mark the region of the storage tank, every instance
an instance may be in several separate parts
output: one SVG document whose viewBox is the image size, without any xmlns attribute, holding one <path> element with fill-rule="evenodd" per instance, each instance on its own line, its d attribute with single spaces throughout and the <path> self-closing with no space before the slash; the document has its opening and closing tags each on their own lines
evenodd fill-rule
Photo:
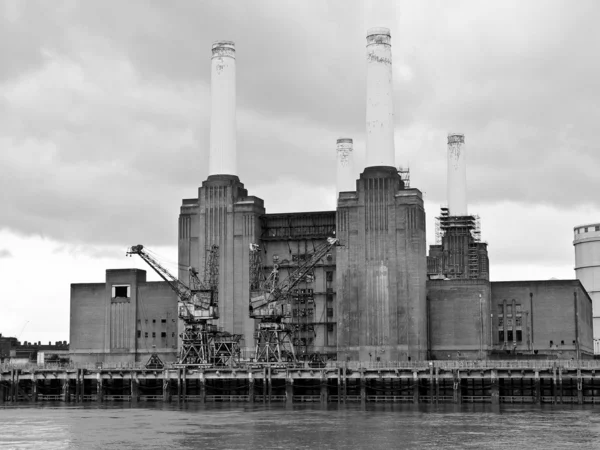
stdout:
<svg viewBox="0 0 600 450">
<path fill-rule="evenodd" d="M 580 280 L 589 295 L 592 299 L 593 307 L 594 353 L 600 355 L 600 223 L 583 225 L 574 227 L 575 269 L 577 279 Z"/>
</svg>

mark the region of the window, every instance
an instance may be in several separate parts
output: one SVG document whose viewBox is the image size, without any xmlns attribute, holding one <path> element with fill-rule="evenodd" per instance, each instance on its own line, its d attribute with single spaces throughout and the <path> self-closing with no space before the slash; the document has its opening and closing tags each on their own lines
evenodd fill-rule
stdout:
<svg viewBox="0 0 600 450">
<path fill-rule="evenodd" d="M 512 330 L 508 330 L 507 333 L 507 341 L 513 341 L 513 334 Z"/>
<path fill-rule="evenodd" d="M 522 330 L 516 330 L 516 340 L 517 342 L 521 342 L 522 340 Z"/>
<path fill-rule="evenodd" d="M 334 324 L 332 323 L 328 323 L 327 326 L 327 331 L 329 332 L 333 332 L 334 330 Z"/>
<path fill-rule="evenodd" d="M 308 308 L 307 311 L 307 315 L 309 316 L 313 316 L 314 310 L 313 308 Z"/>
<path fill-rule="evenodd" d="M 172 337 L 175 337 L 175 332 L 172 332 Z"/>
<path fill-rule="evenodd" d="M 521 304 L 516 304 L 515 307 L 516 309 L 515 310 L 516 314 L 520 314 L 522 312 L 521 309 Z"/>
<path fill-rule="evenodd" d="M 327 308 L 327 317 L 333 317 L 333 308 Z"/>
<path fill-rule="evenodd" d="M 561 345 L 564 345 L 564 340 L 561 340 Z"/>
<path fill-rule="evenodd" d="M 508 315 L 512 314 L 512 306 L 511 304 L 507 304 L 506 309 L 506 314 Z"/>
<path fill-rule="evenodd" d="M 598 226 L 595 226 L 595 231 L 600 231 L 600 226 L 596 225 Z"/>
<path fill-rule="evenodd" d="M 137 338 L 141 338 L 141 330 L 137 330 Z"/>
<path fill-rule="evenodd" d="M 148 338 L 148 332 L 145 332 L 145 336 L 143 337 Z"/>
<path fill-rule="evenodd" d="M 156 332 L 152 332 L 152 337 L 155 338 L 156 336 Z"/>
<path fill-rule="evenodd" d="M 499 317 L 498 322 L 498 324 L 499 328 L 503 328 L 504 324 L 504 320 L 503 317 Z"/>
<path fill-rule="evenodd" d="M 327 293 L 326 296 L 326 301 L 333 301 L 333 294 Z"/>
<path fill-rule="evenodd" d="M 333 280 L 333 271 L 326 271 L 326 281 L 328 282 L 332 282 Z"/>
<path fill-rule="evenodd" d="M 584 232 L 587 233 L 588 231 L 588 227 L 585 227 Z"/>
<path fill-rule="evenodd" d="M 167 333 L 165 332 L 161 332 L 161 338 L 165 338 L 167 337 Z"/>
<path fill-rule="evenodd" d="M 521 327 L 522 325 L 522 317 L 516 317 L 515 320 L 515 324 L 517 327 Z"/>
<path fill-rule="evenodd" d="M 155 323 L 156 323 L 156 319 L 153 319 L 152 322 Z"/>
<path fill-rule="evenodd" d="M 504 332 L 505 331 L 501 330 L 499 332 L 499 340 L 500 342 L 504 342 Z"/>
<path fill-rule="evenodd" d="M 130 285 L 113 285 L 112 288 L 112 298 L 129 298 L 130 296 Z"/>
<path fill-rule="evenodd" d="M 161 319 L 161 323 L 164 323 L 162 324 L 166 323 L 166 319 Z"/>
</svg>

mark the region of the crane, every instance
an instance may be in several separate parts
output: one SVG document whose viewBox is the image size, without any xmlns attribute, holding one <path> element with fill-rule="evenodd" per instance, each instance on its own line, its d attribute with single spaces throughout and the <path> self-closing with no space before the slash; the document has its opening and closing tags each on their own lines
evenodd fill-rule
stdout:
<svg viewBox="0 0 600 450">
<path fill-rule="evenodd" d="M 316 247 L 310 258 L 300 263 L 298 267 L 283 281 L 279 283 L 279 267 L 276 263 L 267 277 L 263 276 L 259 244 L 250 244 L 250 317 L 260 321 L 255 332 L 256 349 L 255 356 L 257 362 L 297 363 L 296 352 L 294 346 L 293 333 L 294 329 L 290 323 L 292 315 L 291 295 L 294 287 L 311 272 L 316 265 L 334 246 L 339 245 L 337 238 L 328 238 L 325 242 Z"/>
<path fill-rule="evenodd" d="M 235 365 L 239 360 L 241 335 L 218 330 L 217 326 L 208 321 L 219 319 L 218 300 L 218 246 L 214 245 L 209 248 L 205 267 L 204 280 L 200 280 L 197 270 L 192 267 L 188 268 L 192 289 L 174 276 L 165 268 L 141 245 L 136 245 L 128 248 L 127 255 L 137 254 L 166 282 L 178 296 L 178 317 L 183 321 L 184 329 L 181 335 L 181 347 L 178 359 L 178 365 Z"/>
</svg>

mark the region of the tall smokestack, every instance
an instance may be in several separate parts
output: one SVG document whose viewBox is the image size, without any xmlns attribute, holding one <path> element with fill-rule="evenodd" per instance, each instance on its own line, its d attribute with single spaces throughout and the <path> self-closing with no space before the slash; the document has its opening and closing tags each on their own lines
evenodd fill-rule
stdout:
<svg viewBox="0 0 600 450">
<path fill-rule="evenodd" d="M 450 133 L 448 136 L 448 151 L 447 174 L 447 184 L 448 206 L 450 216 L 463 216 L 467 215 L 466 183 L 466 160 L 464 140 L 464 134 Z"/>
<path fill-rule="evenodd" d="M 237 175 L 236 150 L 236 80 L 235 47 L 234 43 L 230 41 L 217 41 L 212 46 L 211 77 L 211 120 L 209 166 L 209 175 L 225 174 L 230 175 Z"/>
<path fill-rule="evenodd" d="M 367 134 L 366 139 L 367 167 L 378 166 L 395 166 L 394 127 L 392 72 L 391 40 L 390 29 L 377 27 L 369 29 L 367 33 L 367 97 L 366 114 Z"/>
<path fill-rule="evenodd" d="M 354 171 L 353 146 L 353 140 L 349 138 L 341 138 L 337 140 L 337 193 L 344 191 L 356 191 L 356 177 Z"/>
</svg>

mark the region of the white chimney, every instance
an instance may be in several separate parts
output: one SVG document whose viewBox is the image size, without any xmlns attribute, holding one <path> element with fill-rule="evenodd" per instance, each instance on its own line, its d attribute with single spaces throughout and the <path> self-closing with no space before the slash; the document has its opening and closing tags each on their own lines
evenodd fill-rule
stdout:
<svg viewBox="0 0 600 450">
<path fill-rule="evenodd" d="M 236 148 L 236 79 L 235 44 L 230 41 L 217 41 L 212 46 L 211 77 L 211 119 L 209 165 L 209 175 L 225 174 L 230 175 L 237 175 Z"/>
<path fill-rule="evenodd" d="M 466 160 L 464 140 L 464 134 L 448 133 L 448 152 L 447 175 L 447 184 L 448 206 L 450 216 L 463 216 L 467 215 L 466 183 Z"/>
<path fill-rule="evenodd" d="M 390 30 L 386 28 L 370 28 L 367 33 L 367 94 L 366 117 L 367 132 L 366 141 L 366 157 L 367 167 L 378 166 L 395 166 L 394 125 L 392 72 L 391 39 Z"/>
<path fill-rule="evenodd" d="M 337 140 L 337 194 L 343 191 L 356 191 L 356 176 L 354 172 L 353 144 L 353 140 L 349 138 L 341 138 Z"/>
</svg>

